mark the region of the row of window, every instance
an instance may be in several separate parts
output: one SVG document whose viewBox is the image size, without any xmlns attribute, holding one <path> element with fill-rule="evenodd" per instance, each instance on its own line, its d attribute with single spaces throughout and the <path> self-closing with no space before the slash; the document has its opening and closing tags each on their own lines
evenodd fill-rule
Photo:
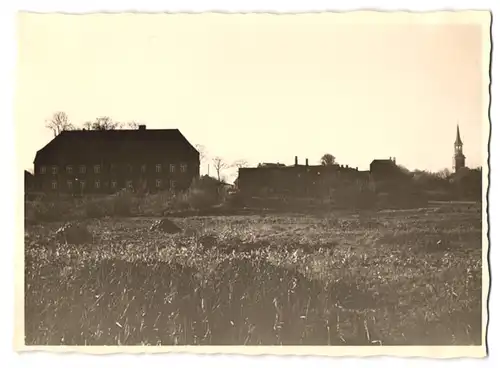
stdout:
<svg viewBox="0 0 500 368">
<path fill-rule="evenodd" d="M 101 173 L 102 165 L 97 164 L 93 166 L 93 170 L 95 174 Z M 87 167 L 84 165 L 79 165 L 78 170 L 79 174 L 85 174 L 87 171 Z M 156 164 L 155 169 L 155 173 L 161 173 L 163 168 L 162 164 Z M 72 165 L 68 165 L 66 168 L 66 174 L 73 174 L 73 169 L 74 169 Z M 184 173 L 187 171 L 187 164 L 180 164 L 180 171 Z M 47 170 L 47 166 L 41 166 L 39 170 L 40 174 L 46 174 Z M 55 175 L 58 173 L 58 166 L 51 166 L 51 173 Z M 170 164 L 169 167 L 171 173 L 174 173 L 176 169 L 176 164 Z M 144 163 L 140 168 L 141 172 L 145 174 L 147 167 Z M 115 171 L 117 166 L 112 164 L 110 170 L 111 172 Z M 129 168 L 129 172 L 133 172 L 133 168 L 130 164 Z"/>
<path fill-rule="evenodd" d="M 157 178 L 155 184 L 156 188 L 163 188 L 163 181 Z M 72 180 L 67 180 L 67 188 L 71 191 L 74 187 L 74 183 Z M 112 189 L 118 189 L 118 181 L 110 181 L 110 185 Z M 101 188 L 101 180 L 94 180 L 94 188 L 99 189 Z M 82 181 L 75 183 L 75 185 L 79 184 L 82 191 L 86 186 L 86 182 L 82 180 Z M 51 186 L 53 190 L 58 190 L 58 181 L 52 181 Z M 174 180 L 170 180 L 169 185 L 170 189 L 175 189 L 175 184 L 176 184 Z M 133 182 L 130 180 L 126 182 L 126 188 L 133 188 Z"/>
</svg>

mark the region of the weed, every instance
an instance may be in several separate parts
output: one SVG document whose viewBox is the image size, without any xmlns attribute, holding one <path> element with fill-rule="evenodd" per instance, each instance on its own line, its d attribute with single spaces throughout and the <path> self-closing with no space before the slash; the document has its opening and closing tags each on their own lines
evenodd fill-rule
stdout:
<svg viewBox="0 0 500 368">
<path fill-rule="evenodd" d="M 176 235 L 149 231 L 153 218 L 96 219 L 88 221 L 89 230 L 93 232 L 95 243 L 75 246 L 58 242 L 50 236 L 59 224 L 26 225 L 25 306 L 26 345 L 139 345 L 211 344 L 248 345 L 465 345 L 481 343 L 481 259 L 480 212 L 462 205 L 461 211 L 427 209 L 358 212 L 334 212 L 317 216 L 270 215 L 264 216 L 191 217 L 175 220 L 181 228 L 190 230 Z M 50 241 L 51 247 L 42 246 L 43 241 Z"/>
</svg>

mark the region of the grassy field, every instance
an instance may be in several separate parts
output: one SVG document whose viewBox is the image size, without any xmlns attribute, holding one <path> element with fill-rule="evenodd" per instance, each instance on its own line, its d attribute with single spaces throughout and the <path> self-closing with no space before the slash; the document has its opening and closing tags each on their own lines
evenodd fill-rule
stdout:
<svg viewBox="0 0 500 368">
<path fill-rule="evenodd" d="M 148 230 L 153 218 L 87 220 L 94 235 L 93 244 L 77 245 L 57 244 L 51 237 L 61 223 L 29 224 L 25 231 L 25 332 L 27 345 L 160 345 L 180 344 L 247 345 L 265 344 L 336 345 L 468 345 L 481 343 L 481 211 L 479 205 L 459 204 L 408 210 L 356 213 L 339 212 L 326 215 L 273 215 L 181 218 L 173 220 L 186 231 L 173 235 Z"/>
</svg>

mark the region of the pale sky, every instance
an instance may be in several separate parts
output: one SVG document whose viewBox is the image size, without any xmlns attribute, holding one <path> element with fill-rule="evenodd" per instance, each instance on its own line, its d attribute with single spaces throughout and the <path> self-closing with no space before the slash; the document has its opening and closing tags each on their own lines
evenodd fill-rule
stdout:
<svg viewBox="0 0 500 368">
<path fill-rule="evenodd" d="M 54 137 L 44 124 L 54 111 L 64 111 L 75 125 L 99 116 L 108 116 L 116 120 L 142 122 L 149 128 L 178 128 L 192 144 L 203 144 L 211 156 L 221 156 L 229 162 L 243 158 L 251 163 L 274 162 L 292 164 L 296 154 L 302 164 L 308 157 L 310 165 L 317 163 L 324 152 L 333 154 L 340 163 L 366 170 L 373 159 L 395 157 L 398 163 L 412 169 L 438 170 L 451 167 L 456 128 L 459 122 L 467 167 L 482 165 L 486 144 L 484 133 L 487 122 L 488 85 L 485 81 L 489 59 L 484 43 L 489 24 L 474 22 L 453 22 L 450 14 L 438 22 L 421 21 L 423 16 L 404 19 L 395 15 L 389 21 L 374 12 L 370 17 L 354 20 L 347 15 L 156 15 L 62 15 L 24 14 L 19 17 L 19 49 L 16 106 L 20 165 L 31 169 L 35 153 Z"/>
</svg>

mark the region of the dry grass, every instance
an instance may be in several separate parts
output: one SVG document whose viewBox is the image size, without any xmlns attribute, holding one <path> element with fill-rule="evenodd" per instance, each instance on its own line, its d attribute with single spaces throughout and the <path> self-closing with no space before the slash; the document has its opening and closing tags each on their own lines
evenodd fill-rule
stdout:
<svg viewBox="0 0 500 368">
<path fill-rule="evenodd" d="M 174 220 L 186 231 L 181 234 L 170 235 L 147 230 L 153 219 L 142 218 L 87 220 L 95 235 L 94 244 L 74 246 L 55 243 L 52 236 L 59 223 L 26 225 L 25 307 L 26 345 L 94 345 L 221 344 L 396 345 L 416 344 L 465 345 L 481 343 L 481 212 L 476 206 L 461 205 L 457 207 L 426 208 L 415 210 L 354 213 L 335 213 L 319 216 L 296 215 L 228 217 L 194 217 Z"/>
</svg>

